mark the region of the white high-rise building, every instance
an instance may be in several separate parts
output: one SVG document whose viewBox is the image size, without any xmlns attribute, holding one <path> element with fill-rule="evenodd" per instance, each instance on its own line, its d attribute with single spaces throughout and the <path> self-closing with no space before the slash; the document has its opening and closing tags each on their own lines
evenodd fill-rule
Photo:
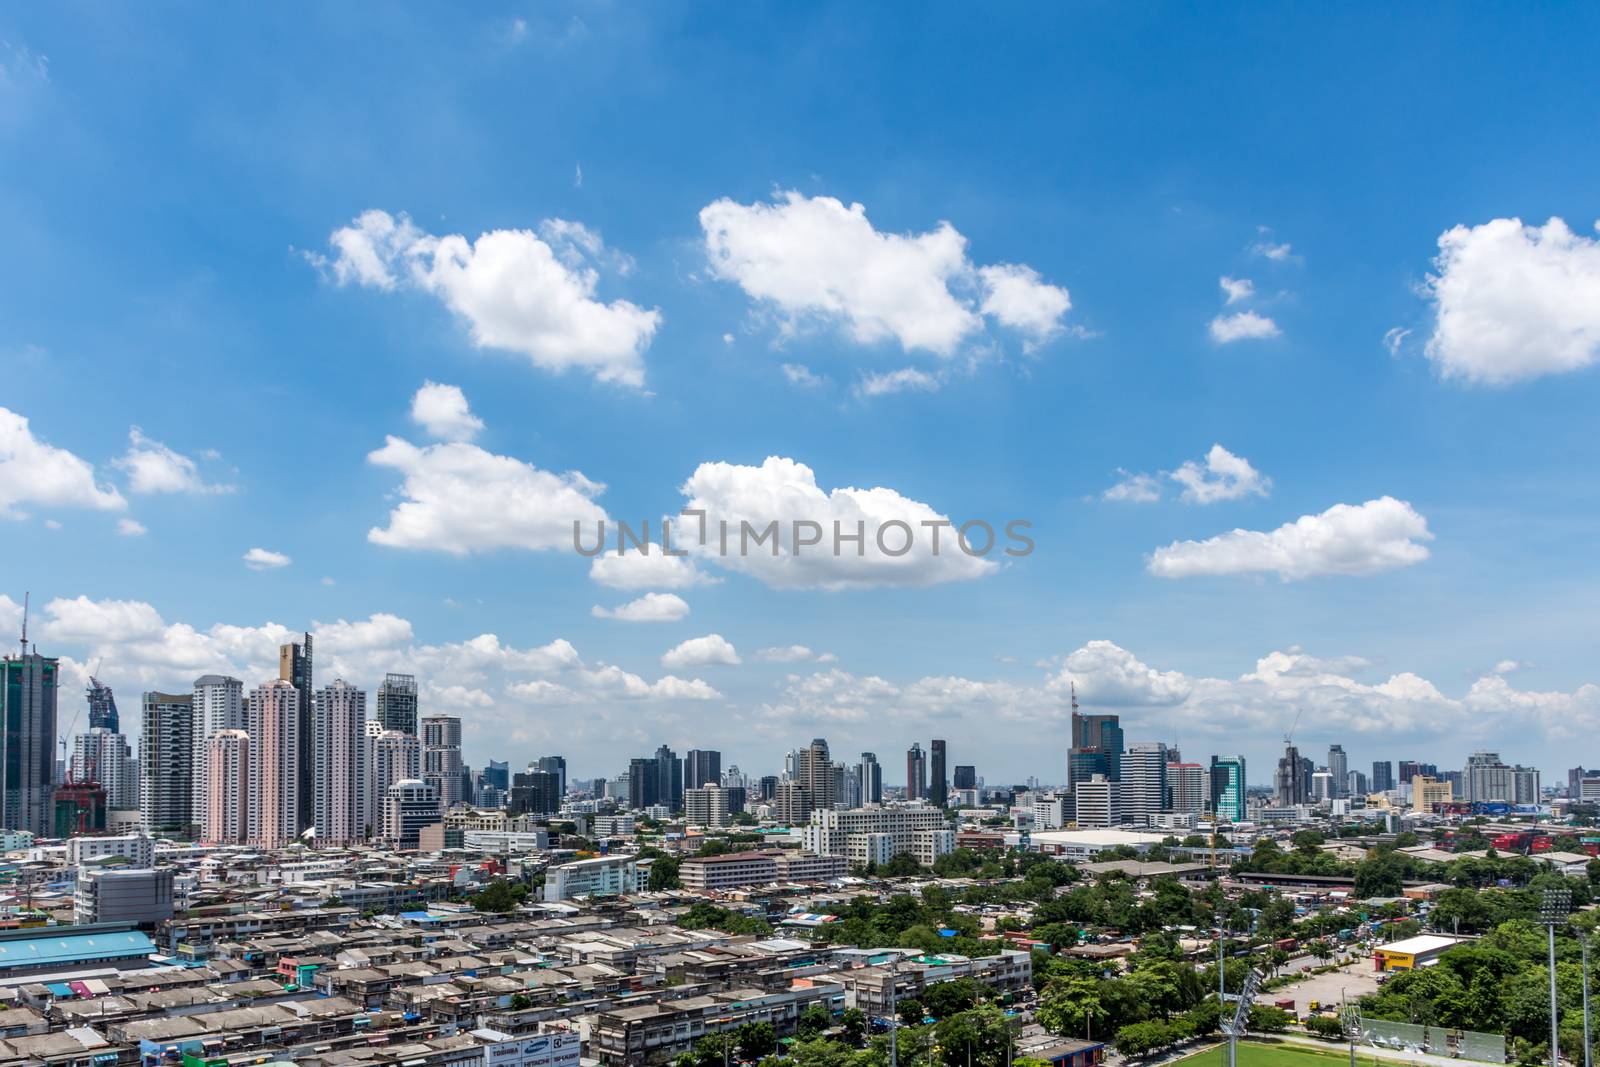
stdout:
<svg viewBox="0 0 1600 1067">
<path fill-rule="evenodd" d="M 1167 800 L 1167 746 L 1160 742 L 1140 742 L 1128 747 L 1121 758 L 1120 799 L 1120 810 L 1123 821 L 1139 825 L 1152 825 L 1155 816 L 1164 810 Z"/>
<path fill-rule="evenodd" d="M 69 771 L 76 782 L 97 782 L 105 789 L 107 810 L 128 810 L 138 808 L 138 787 L 137 764 L 132 762 L 127 738 L 105 727 L 94 727 L 75 738 Z"/>
<path fill-rule="evenodd" d="M 340 678 L 315 693 L 313 750 L 315 763 L 313 824 L 318 842 L 328 844 L 350 844 L 364 839 L 367 815 L 366 693 Z"/>
<path fill-rule="evenodd" d="M 193 726 L 190 735 L 192 749 L 190 818 L 198 826 L 207 808 L 207 761 L 210 739 L 222 729 L 246 729 L 244 685 L 239 679 L 220 675 L 205 675 L 195 680 L 192 701 Z"/>
<path fill-rule="evenodd" d="M 458 717 L 437 715 L 421 718 L 422 779 L 433 787 L 443 809 L 447 810 L 462 801 L 462 788 L 461 721 Z"/>
<path fill-rule="evenodd" d="M 689 826 L 722 827 L 729 825 L 730 817 L 727 791 L 718 784 L 708 783 L 701 787 L 685 789 L 685 821 Z"/>
<path fill-rule="evenodd" d="M 222 730 L 214 735 L 208 745 L 207 767 L 208 781 L 206 786 L 207 808 L 201 815 L 201 840 L 216 844 L 242 844 L 250 840 L 252 762 L 250 735 L 242 730 Z"/>
<path fill-rule="evenodd" d="M 300 729 L 299 690 L 291 682 L 278 679 L 263 684 L 253 692 L 248 713 L 252 774 L 250 835 L 252 843 L 265 847 L 281 847 L 296 841 L 299 835 Z"/>
<path fill-rule="evenodd" d="M 420 741 L 416 735 L 390 730 L 382 730 L 379 722 L 380 731 L 369 738 L 371 746 L 368 770 L 368 828 L 372 837 L 391 838 L 391 829 L 386 822 L 388 809 L 387 802 L 390 789 L 398 782 L 420 778 Z M 369 723 L 369 732 L 373 724 Z"/>
<path fill-rule="evenodd" d="M 1167 809 L 1173 812 L 1187 814 L 1199 814 L 1208 810 L 1209 802 L 1206 769 L 1197 763 L 1168 763 L 1167 768 L 1168 790 L 1170 801 Z"/>
<path fill-rule="evenodd" d="M 1123 821 L 1120 803 L 1120 783 L 1108 779 L 1105 775 L 1094 774 L 1087 780 L 1078 780 L 1074 786 L 1074 797 L 1076 812 L 1076 823 L 1079 828 L 1107 828 L 1117 825 Z"/>
<path fill-rule="evenodd" d="M 860 802 L 862 806 L 883 803 L 882 768 L 873 752 L 863 752 L 857 767 L 857 775 L 860 785 Z"/>
</svg>

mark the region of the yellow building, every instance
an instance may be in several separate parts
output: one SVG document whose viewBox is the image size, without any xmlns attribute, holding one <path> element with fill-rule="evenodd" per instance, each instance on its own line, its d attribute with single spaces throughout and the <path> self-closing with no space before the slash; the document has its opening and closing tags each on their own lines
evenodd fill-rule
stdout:
<svg viewBox="0 0 1600 1067">
<path fill-rule="evenodd" d="M 1412 802 L 1413 810 L 1428 812 L 1433 810 L 1434 806 L 1440 804 L 1448 804 L 1453 802 L 1453 785 L 1449 782 L 1441 781 L 1429 776 L 1418 775 L 1412 779 Z"/>
</svg>

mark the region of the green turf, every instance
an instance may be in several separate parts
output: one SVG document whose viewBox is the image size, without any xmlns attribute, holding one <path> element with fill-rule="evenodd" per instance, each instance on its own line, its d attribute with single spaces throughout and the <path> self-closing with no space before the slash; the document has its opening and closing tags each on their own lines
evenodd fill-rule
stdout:
<svg viewBox="0 0 1600 1067">
<path fill-rule="evenodd" d="M 1290 1044 L 1274 1044 L 1243 1041 L 1239 1044 L 1237 1057 L 1238 1067 L 1332 1067 L 1349 1064 L 1348 1046 L 1332 1047 L 1326 1051 Z M 1221 1067 L 1226 1061 L 1226 1047 L 1220 1045 L 1177 1061 L 1189 1067 Z M 1393 1062 L 1376 1060 L 1369 1054 L 1364 1055 L 1358 1050 L 1357 1063 L 1365 1067 L 1375 1062 L 1391 1067 Z"/>
</svg>

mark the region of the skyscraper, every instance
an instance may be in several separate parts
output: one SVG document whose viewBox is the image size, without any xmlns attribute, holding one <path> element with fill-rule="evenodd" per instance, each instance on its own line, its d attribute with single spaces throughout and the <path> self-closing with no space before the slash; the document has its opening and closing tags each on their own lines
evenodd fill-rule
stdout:
<svg viewBox="0 0 1600 1067">
<path fill-rule="evenodd" d="M 141 702 L 142 735 L 139 747 L 140 775 L 139 796 L 142 828 L 149 835 L 184 834 L 200 820 L 192 813 L 194 764 L 193 735 L 195 723 L 192 694 L 168 694 L 152 691 L 143 694 Z"/>
<path fill-rule="evenodd" d="M 1380 793 L 1389 791 L 1395 788 L 1394 766 L 1391 761 L 1373 761 L 1370 783 L 1372 791 Z"/>
<path fill-rule="evenodd" d="M 250 833 L 250 842 L 265 847 L 281 847 L 292 843 L 298 838 L 303 821 L 299 809 L 299 784 L 310 777 L 301 773 L 300 761 L 301 745 L 299 691 L 290 681 L 279 679 L 264 684 L 252 692 L 248 717 L 252 774 Z"/>
<path fill-rule="evenodd" d="M 863 804 L 881 804 L 883 799 L 882 778 L 882 768 L 873 752 L 862 752 L 858 767 L 858 776 L 860 780 L 862 800 Z"/>
<path fill-rule="evenodd" d="M 461 802 L 462 794 L 461 719 L 453 716 L 435 715 L 420 719 L 421 732 L 422 780 L 432 787 L 443 811 Z"/>
<path fill-rule="evenodd" d="M 907 777 L 906 800 L 926 799 L 927 795 L 927 773 L 926 758 L 918 742 L 914 742 L 907 753 Z"/>
<path fill-rule="evenodd" d="M 953 772 L 953 787 L 957 790 L 973 790 L 977 788 L 975 766 L 971 765 L 955 765 Z"/>
<path fill-rule="evenodd" d="M 97 783 L 104 787 L 108 811 L 136 809 L 138 805 L 138 775 L 131 763 L 129 746 L 124 736 L 105 727 L 94 727 L 76 737 L 69 770 L 72 780 L 79 783 Z"/>
<path fill-rule="evenodd" d="M 659 779 L 659 771 L 657 762 L 654 758 L 636 757 L 630 761 L 628 777 L 629 781 L 628 803 L 630 808 L 641 809 L 656 805 L 659 801 L 658 787 Z"/>
<path fill-rule="evenodd" d="M 931 744 L 931 752 L 929 786 L 929 799 L 935 806 L 946 807 L 948 800 L 948 790 L 946 741 L 941 739 L 932 739 Z"/>
<path fill-rule="evenodd" d="M 296 758 L 297 778 L 296 817 L 299 821 L 297 833 L 311 826 L 314 813 L 314 753 L 313 636 L 304 632 L 302 642 L 282 644 L 279 651 L 279 679 L 292 685 L 298 693 L 297 710 L 299 720 L 296 726 L 299 749 Z"/>
<path fill-rule="evenodd" d="M 685 759 L 685 770 L 683 780 L 686 788 L 700 788 L 709 783 L 721 786 L 721 755 L 719 751 L 694 749 L 687 752 Z"/>
<path fill-rule="evenodd" d="M 507 805 L 507 815 L 514 816 L 526 814 L 541 815 L 553 815 L 560 811 L 562 797 L 560 776 L 554 772 L 531 770 L 513 775 Z"/>
<path fill-rule="evenodd" d="M 388 673 L 376 691 L 375 716 L 385 730 L 394 730 L 415 735 L 418 731 L 418 692 L 416 678 L 410 674 Z"/>
<path fill-rule="evenodd" d="M 21 652 L 0 661 L 0 746 L 0 825 L 44 837 L 51 836 L 54 828 L 52 790 L 55 773 L 59 661 L 28 650 L 25 619 Z"/>
<path fill-rule="evenodd" d="M 120 733 L 119 717 L 112 689 L 100 683 L 98 679 L 92 676 L 86 692 L 89 709 L 89 729 L 103 728 L 113 733 Z"/>
<path fill-rule="evenodd" d="M 1299 749 L 1290 744 L 1283 752 L 1282 758 L 1278 760 L 1278 772 L 1272 779 L 1274 798 L 1279 808 L 1290 808 L 1304 803 L 1311 798 L 1311 775 L 1306 769 L 1307 760 L 1301 758 Z"/>
<path fill-rule="evenodd" d="M 210 739 L 221 729 L 246 729 L 243 683 L 237 678 L 212 674 L 196 678 L 191 703 L 193 725 L 189 735 L 191 743 L 190 780 L 191 791 L 190 818 L 197 827 L 208 807 L 206 793 L 208 784 L 207 765 Z"/>
<path fill-rule="evenodd" d="M 1078 781 L 1086 780 L 1095 774 L 1103 774 L 1108 781 L 1115 782 L 1121 780 L 1124 739 L 1119 717 L 1113 714 L 1083 714 L 1078 711 L 1074 696 L 1071 717 L 1071 745 L 1069 749 L 1067 770 L 1069 791 Z"/>
<path fill-rule="evenodd" d="M 1331 778 L 1330 800 L 1348 796 L 1348 757 L 1341 744 L 1330 744 L 1327 767 Z"/>
<path fill-rule="evenodd" d="M 837 806 L 836 780 L 827 742 L 821 738 L 816 738 L 805 748 L 797 752 L 795 781 L 805 792 L 807 803 L 810 810 L 831 809 Z"/>
<path fill-rule="evenodd" d="M 1187 814 L 1199 814 L 1207 810 L 1209 798 L 1206 793 L 1206 771 L 1199 763 L 1169 762 L 1166 769 L 1168 799 L 1165 808 L 1171 812 Z"/>
<path fill-rule="evenodd" d="M 1120 807 L 1123 820 L 1142 825 L 1152 824 L 1155 816 L 1164 810 L 1167 800 L 1167 748 L 1162 742 L 1145 742 L 1131 745 L 1121 758 Z"/>
<path fill-rule="evenodd" d="M 392 831 L 385 822 L 389 790 L 398 782 L 419 778 L 421 765 L 420 740 L 417 735 L 400 731 L 383 730 L 377 720 L 369 720 L 367 727 L 370 754 L 366 795 L 366 819 L 369 836 L 379 838 L 389 837 Z"/>
<path fill-rule="evenodd" d="M 1213 809 L 1219 821 L 1244 822 L 1248 816 L 1246 762 L 1242 755 L 1228 756 L 1213 756 L 1211 764 L 1211 793 Z"/>
<path fill-rule="evenodd" d="M 252 762 L 250 736 L 246 731 L 229 729 L 217 732 L 208 743 L 207 776 L 207 810 L 202 813 L 200 835 L 202 841 L 215 844 L 241 844 L 250 840 Z"/>
<path fill-rule="evenodd" d="M 316 839 L 319 843 L 350 844 L 363 840 L 367 821 L 366 808 L 367 777 L 365 725 L 366 719 L 366 693 L 341 678 L 315 693 L 314 724 L 315 786 L 313 796 Z"/>
<path fill-rule="evenodd" d="M 675 811 L 681 810 L 684 784 L 683 775 L 683 763 L 668 746 L 662 745 L 656 751 L 655 755 L 657 770 L 656 802 Z"/>
</svg>

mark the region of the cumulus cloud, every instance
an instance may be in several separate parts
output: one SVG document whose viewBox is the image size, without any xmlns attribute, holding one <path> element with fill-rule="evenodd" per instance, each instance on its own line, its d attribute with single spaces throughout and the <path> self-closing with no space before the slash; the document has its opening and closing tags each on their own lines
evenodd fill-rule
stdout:
<svg viewBox="0 0 1600 1067">
<path fill-rule="evenodd" d="M 247 567 L 253 570 L 263 570 L 283 568 L 289 566 L 292 561 L 290 557 L 282 553 L 259 547 L 252 547 L 242 557 Z"/>
<path fill-rule="evenodd" d="M 1074 685 L 1081 701 L 1103 706 L 1167 706 L 1182 703 L 1192 692 L 1192 683 L 1181 672 L 1156 670 L 1141 662 L 1130 652 L 1107 640 L 1093 640 L 1066 656 L 1062 669 L 1047 682 L 1047 688 L 1059 698 L 1066 693 L 1069 699 Z"/>
<path fill-rule="evenodd" d="M 71 452 L 48 444 L 33 433 L 28 418 L 0 406 L 0 518 L 18 519 L 26 517 L 25 506 L 80 508 L 115 511 L 126 509 L 126 501 L 114 487 L 97 483 L 95 467 Z"/>
<path fill-rule="evenodd" d="M 433 295 L 467 324 L 475 346 L 519 352 L 540 368 L 557 372 L 578 368 L 602 381 L 639 386 L 644 380 L 643 355 L 661 322 L 661 314 L 622 299 L 606 303 L 596 298 L 600 276 L 597 263 L 625 274 L 627 261 L 607 253 L 597 234 L 580 224 L 557 219 L 544 221 L 539 232 L 516 229 L 491 230 L 472 240 L 461 234 L 435 236 L 420 229 L 408 217 L 371 209 L 331 235 L 332 256 L 311 257 L 338 282 L 389 291 L 405 288 Z"/>
<path fill-rule="evenodd" d="M 1253 311 L 1243 311 L 1237 313 L 1217 316 L 1210 321 L 1209 330 L 1212 340 L 1218 344 L 1225 344 L 1243 340 L 1255 340 L 1275 338 L 1282 332 L 1274 321 Z"/>
<path fill-rule="evenodd" d="M 1267 496 L 1271 487 L 1271 479 L 1263 476 L 1245 458 L 1235 455 L 1219 444 L 1214 444 L 1205 457 L 1203 464 L 1194 460 L 1186 461 L 1170 477 L 1184 487 L 1181 497 L 1185 502 L 1207 504 L 1238 499 L 1251 495 Z"/>
<path fill-rule="evenodd" d="M 463 442 L 472 440 L 484 427 L 483 421 L 472 413 L 462 390 L 458 386 L 436 383 L 430 380 L 425 382 L 414 395 L 411 407 L 411 418 L 432 436 L 446 441 Z"/>
<path fill-rule="evenodd" d="M 615 551 L 615 545 L 593 559 L 590 569 L 590 578 L 602 585 L 619 590 L 656 589 L 680 589 L 718 581 L 699 569 L 690 557 L 666 554 L 658 541 L 641 550 L 628 545 L 621 554 Z M 673 543 L 674 552 L 681 550 L 684 536 L 683 519 L 674 526 Z"/>
<path fill-rule="evenodd" d="M 786 589 L 816 588 L 833 590 L 879 586 L 922 586 L 980 577 L 998 569 L 995 561 L 971 556 L 961 550 L 948 517 L 887 487 L 821 489 L 811 468 L 788 458 L 772 456 L 758 466 L 713 462 L 701 464 L 681 488 L 689 509 L 702 509 L 707 515 L 707 545 L 692 544 L 686 530 L 684 547 L 715 559 L 717 565 L 747 574 L 774 588 Z M 796 521 L 814 523 L 815 530 L 799 527 L 804 535 L 820 529 L 820 543 L 795 545 Z M 775 525 L 775 535 L 761 544 L 747 542 L 743 552 L 736 547 L 747 523 L 754 539 Z M 845 536 L 864 535 L 858 555 L 854 542 L 840 542 L 841 551 L 834 553 L 835 523 Z M 720 553 L 719 522 L 727 523 L 733 542 L 727 554 Z M 983 546 L 984 533 L 973 528 L 969 545 L 974 552 Z M 900 525 L 912 531 L 907 552 L 893 555 L 909 542 Z"/>
<path fill-rule="evenodd" d="M 1203 541 L 1180 541 L 1156 550 L 1148 559 L 1148 572 L 1160 577 L 1179 578 L 1196 576 L 1276 573 L 1284 581 L 1331 575 L 1367 575 L 1427 560 L 1430 552 L 1423 542 L 1433 540 L 1425 519 L 1407 503 L 1387 496 L 1358 505 L 1338 504 L 1317 515 L 1308 515 L 1267 532 L 1238 529 Z"/>
<path fill-rule="evenodd" d="M 1116 472 L 1121 479 L 1103 492 L 1102 498 L 1109 501 L 1144 503 L 1158 501 L 1161 497 L 1161 485 L 1156 477 L 1146 473 L 1131 473 L 1121 469 Z"/>
<path fill-rule="evenodd" d="M 1552 218 L 1542 226 L 1525 225 L 1518 218 L 1499 218 L 1475 227 L 1456 226 L 1438 237 L 1439 253 L 1423 289 L 1433 305 L 1436 323 L 1424 351 L 1443 377 L 1493 386 L 1584 369 L 1600 359 L 1600 240 L 1573 233 L 1562 219 Z"/>
<path fill-rule="evenodd" d="M 684 618 L 691 612 L 688 603 L 675 594 L 651 592 L 611 609 L 596 605 L 591 610 L 591 616 L 627 622 L 674 622 Z"/>
<path fill-rule="evenodd" d="M 707 205 L 699 214 L 712 274 L 740 286 L 749 297 L 778 314 L 788 334 L 811 322 L 837 325 L 859 345 L 893 341 L 906 351 L 920 350 L 948 357 L 984 328 L 985 317 L 1021 333 L 1033 345 L 1058 334 L 1071 303 L 1067 290 L 1046 283 L 1028 266 L 1008 264 L 978 267 L 966 257 L 966 239 L 946 221 L 922 234 L 896 234 L 876 230 L 862 205 L 790 191 L 779 194 L 772 203 L 741 204 L 726 198 Z"/>
<path fill-rule="evenodd" d="M 719 634 L 712 634 L 685 640 L 662 655 L 661 666 L 674 670 L 712 665 L 738 665 L 742 662 L 734 646 Z"/>
<path fill-rule="evenodd" d="M 148 494 L 167 493 L 208 494 L 233 492 L 234 486 L 208 483 L 202 476 L 195 460 L 145 436 L 138 426 L 130 428 L 128 450 L 124 455 L 112 461 L 111 465 L 127 473 L 129 488 L 132 492 Z"/>
<path fill-rule="evenodd" d="M 1225 296 L 1225 303 L 1230 305 L 1250 299 L 1255 294 L 1254 282 L 1247 278 L 1235 278 L 1224 276 L 1219 279 L 1219 284 Z"/>
<path fill-rule="evenodd" d="M 830 653 L 815 653 L 806 645 L 794 644 L 792 645 L 761 648 L 755 655 L 756 658 L 767 662 L 790 663 L 812 660 L 819 662 L 832 662 L 836 657 Z"/>
<path fill-rule="evenodd" d="M 124 517 L 119 519 L 116 528 L 117 532 L 120 536 L 131 537 L 142 536 L 148 532 L 145 526 L 132 518 Z"/>
</svg>

